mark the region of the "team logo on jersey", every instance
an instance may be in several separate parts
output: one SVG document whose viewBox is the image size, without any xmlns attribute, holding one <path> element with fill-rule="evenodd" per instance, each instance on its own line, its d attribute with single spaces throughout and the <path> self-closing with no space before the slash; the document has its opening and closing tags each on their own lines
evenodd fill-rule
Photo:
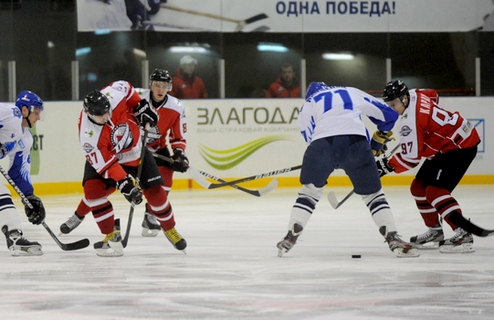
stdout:
<svg viewBox="0 0 494 320">
<path fill-rule="evenodd" d="M 16 107 L 14 108 L 12 108 L 13 114 L 13 116 L 18 118 L 22 118 L 22 114 L 20 109 Z"/>
<path fill-rule="evenodd" d="M 409 126 L 405 125 L 406 126 L 402 126 L 400 132 L 400 136 L 408 136 L 412 131 L 412 130 Z"/>
<path fill-rule="evenodd" d="M 128 148 L 133 145 L 133 137 L 130 130 L 129 126 L 125 123 L 120 123 L 122 124 L 117 125 L 112 131 L 110 138 L 112 143 L 114 147 L 113 150 L 117 153 L 118 153 L 127 148 Z"/>
<path fill-rule="evenodd" d="M 92 145 L 86 142 L 86 144 L 85 142 L 82 146 L 83 150 L 87 153 L 89 153 L 95 148 Z"/>
</svg>

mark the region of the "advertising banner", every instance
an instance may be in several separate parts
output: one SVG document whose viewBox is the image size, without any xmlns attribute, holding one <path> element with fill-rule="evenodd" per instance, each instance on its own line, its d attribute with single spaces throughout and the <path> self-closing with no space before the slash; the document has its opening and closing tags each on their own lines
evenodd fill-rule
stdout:
<svg viewBox="0 0 494 320">
<path fill-rule="evenodd" d="M 309 32 L 465 32 L 477 30 L 494 31 L 494 4 L 492 0 L 402 0 L 388 1 L 380 0 L 358 1 L 323 0 L 305 1 L 253 0 L 246 1 L 211 0 L 77 0 L 78 31 L 115 30 L 142 30 L 176 32 L 290 32 L 296 33 Z"/>
</svg>

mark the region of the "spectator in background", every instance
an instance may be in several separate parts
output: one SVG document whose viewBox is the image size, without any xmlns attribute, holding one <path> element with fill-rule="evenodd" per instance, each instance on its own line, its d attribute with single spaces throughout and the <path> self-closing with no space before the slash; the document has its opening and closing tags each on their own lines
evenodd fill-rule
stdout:
<svg viewBox="0 0 494 320">
<path fill-rule="evenodd" d="M 300 98 L 301 94 L 300 81 L 295 75 L 292 64 L 283 64 L 281 67 L 281 73 L 280 77 L 268 87 L 265 97 L 268 98 Z"/>
<path fill-rule="evenodd" d="M 208 94 L 205 86 L 203 80 L 194 73 L 197 60 L 188 55 L 185 56 L 180 59 L 180 67 L 176 71 L 175 75 L 172 79 L 173 83 L 173 89 L 169 94 L 179 99 L 193 99 L 208 98 Z"/>
</svg>

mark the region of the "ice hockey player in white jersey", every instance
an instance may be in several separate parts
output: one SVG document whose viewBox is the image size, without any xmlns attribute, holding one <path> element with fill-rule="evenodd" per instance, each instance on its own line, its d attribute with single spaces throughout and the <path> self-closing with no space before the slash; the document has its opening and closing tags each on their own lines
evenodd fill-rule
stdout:
<svg viewBox="0 0 494 320">
<path fill-rule="evenodd" d="M 292 249 L 310 219 L 329 177 L 335 169 L 343 169 L 349 177 L 353 185 L 355 193 L 361 195 L 370 212 L 371 216 L 392 252 L 398 257 L 418 257 L 418 250 L 399 237 L 392 212 L 383 192 L 378 172 L 373 155 L 381 155 L 386 149 L 386 143 L 391 140 L 391 131 L 399 115 L 392 109 L 372 96 L 358 89 L 349 87 L 328 86 L 323 82 L 312 82 L 308 88 L 305 102 L 300 111 L 298 121 L 301 132 L 308 146 L 304 154 L 300 177 L 302 187 L 292 208 L 288 226 L 288 233 L 277 245 L 279 257 Z M 369 144 L 369 133 L 362 120 L 362 115 L 366 115 L 378 128 Z"/>
<path fill-rule="evenodd" d="M 45 218 L 45 210 L 41 200 L 34 195 L 34 189 L 30 177 L 30 150 L 33 143 L 33 138 L 29 129 L 40 119 L 44 106 L 43 101 L 34 93 L 30 91 L 22 91 L 16 98 L 15 105 L 0 103 L 0 160 L 8 156 L 10 161 L 8 171 L 9 175 L 34 208 L 25 207 L 25 212 L 29 221 L 35 225 L 40 224 Z M 41 245 L 37 242 L 27 240 L 23 235 L 21 222 L 9 191 L 4 185 L 0 183 L 0 227 L 6 238 L 7 246 L 13 256 L 39 255 L 43 254 Z"/>
</svg>

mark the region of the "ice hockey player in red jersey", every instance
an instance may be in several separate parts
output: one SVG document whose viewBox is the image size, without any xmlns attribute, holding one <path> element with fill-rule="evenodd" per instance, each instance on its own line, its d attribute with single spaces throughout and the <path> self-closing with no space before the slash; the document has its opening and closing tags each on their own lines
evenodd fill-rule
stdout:
<svg viewBox="0 0 494 320">
<path fill-rule="evenodd" d="M 171 190 L 174 171 L 185 172 L 188 168 L 188 159 L 185 154 L 186 144 L 186 135 L 187 127 L 184 107 L 178 100 L 168 94 L 172 87 L 172 79 L 167 70 L 161 69 L 157 69 L 150 75 L 150 89 L 143 89 L 135 88 L 141 99 L 145 99 L 156 110 L 159 115 L 157 125 L 148 128 L 147 146 L 149 150 L 160 155 L 173 159 L 173 164 L 166 161 L 155 157 L 154 159 L 164 180 L 164 187 L 167 193 Z M 90 211 L 87 205 L 87 200 L 83 199 L 73 216 L 68 219 L 60 228 L 62 233 L 67 234 L 76 228 L 81 223 L 84 216 Z M 153 237 L 157 235 L 161 229 L 161 225 L 156 219 L 155 215 L 150 214 L 147 203 L 142 228 L 142 236 Z M 171 156 L 168 148 L 167 139 L 173 152 L 173 156 Z M 168 236 L 173 238 L 173 233 Z"/>
<path fill-rule="evenodd" d="M 87 94 L 83 104 L 84 108 L 81 112 L 79 122 L 79 136 L 82 149 L 86 159 L 83 181 L 84 197 L 77 209 L 84 214 L 77 216 L 82 220 L 89 207 L 100 230 L 107 237 L 93 245 L 99 256 L 119 256 L 123 255 L 122 239 L 118 222 L 114 217 L 112 205 L 108 198 L 117 188 L 130 203 L 141 204 L 143 194 L 147 201 L 150 213 L 156 216 L 168 239 L 178 250 L 185 250 L 186 242 L 176 231 L 172 207 L 168 200 L 161 175 L 151 153 L 145 148 L 139 184 L 142 191 L 133 182 L 137 175 L 142 147 L 139 125 L 144 127 L 157 125 L 158 117 L 156 111 L 150 106 L 146 100 L 141 99 L 131 84 L 125 81 L 116 81 L 101 90 L 95 90 Z"/>
<path fill-rule="evenodd" d="M 172 78 L 167 70 L 161 69 L 155 69 L 150 78 L 150 89 L 136 89 L 142 99 L 145 99 L 156 110 L 159 115 L 159 119 L 156 125 L 148 129 L 148 138 L 146 142 L 147 148 L 152 152 L 174 160 L 172 164 L 165 160 L 154 157 L 164 181 L 165 189 L 168 193 L 171 189 L 173 182 L 173 171 L 186 172 L 189 166 L 189 162 L 185 153 L 186 145 L 186 137 L 187 125 L 184 106 L 178 99 L 168 94 L 172 89 Z M 146 210 L 142 224 L 142 236 L 156 236 L 161 227 L 157 222 L 155 216 L 149 213 L 148 205 L 146 205 Z M 169 146 L 174 154 L 170 154 Z M 168 147 L 167 139 L 169 143 Z"/>
<path fill-rule="evenodd" d="M 468 226 L 461 225 L 467 220 L 462 217 L 462 211 L 457 201 L 451 194 L 462 178 L 477 154 L 477 146 L 480 142 L 480 138 L 474 126 L 457 112 L 451 112 L 438 106 L 439 98 L 435 90 L 427 89 L 409 89 L 402 80 L 387 82 L 382 95 L 383 100 L 392 108 L 398 112 L 401 118 L 397 125 L 399 130 L 401 151 L 388 159 L 379 159 L 376 163 L 380 172 L 381 176 L 391 172 L 401 173 L 414 168 L 425 158 L 410 187 L 411 193 L 414 198 L 418 209 L 428 229 L 425 233 L 411 237 L 410 242 L 415 244 L 420 248 L 438 248 L 441 253 L 466 253 L 474 251 L 472 234 L 463 229 Z M 441 223 L 442 218 L 456 232 L 450 239 L 444 239 L 444 234 Z"/>
</svg>

